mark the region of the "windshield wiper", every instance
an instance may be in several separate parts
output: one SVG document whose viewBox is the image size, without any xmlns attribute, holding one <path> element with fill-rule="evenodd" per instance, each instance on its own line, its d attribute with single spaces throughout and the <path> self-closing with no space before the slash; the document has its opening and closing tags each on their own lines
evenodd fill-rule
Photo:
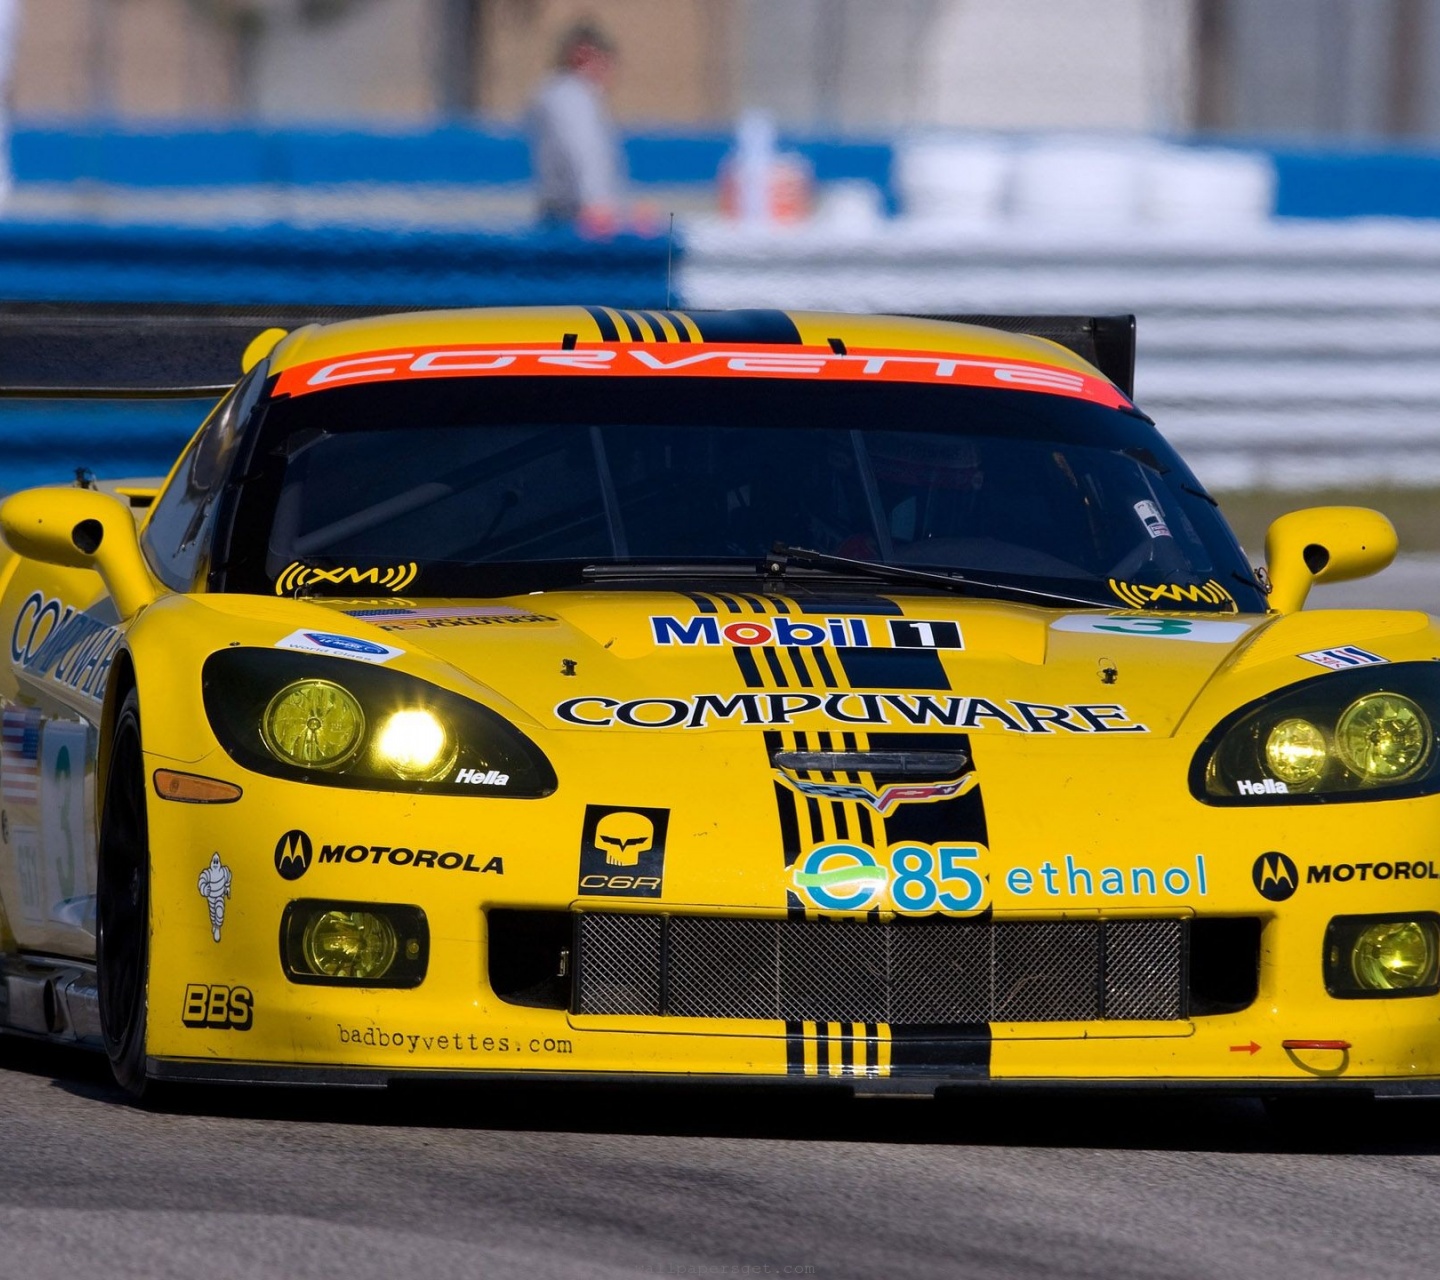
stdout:
<svg viewBox="0 0 1440 1280">
<path fill-rule="evenodd" d="M 773 546 L 765 565 L 767 577 L 782 581 L 788 565 L 833 570 L 859 577 L 899 584 L 912 583 L 939 587 L 964 594 L 967 588 L 979 588 L 985 592 L 993 592 L 1025 599 L 1078 605 L 1089 608 L 1104 608 L 1105 604 L 1092 599 L 947 573 L 942 573 L 847 558 L 778 543 Z"/>
</svg>

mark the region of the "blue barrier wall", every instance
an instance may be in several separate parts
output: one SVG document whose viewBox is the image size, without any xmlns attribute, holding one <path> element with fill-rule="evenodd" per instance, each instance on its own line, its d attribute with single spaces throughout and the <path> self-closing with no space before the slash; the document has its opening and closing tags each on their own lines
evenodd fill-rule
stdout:
<svg viewBox="0 0 1440 1280">
<path fill-rule="evenodd" d="M 560 230 L 508 236 L 446 232 L 343 229 L 114 226 L 65 223 L 33 224 L 0 221 L 0 296 L 12 300 L 52 300 L 458 306 L 594 303 L 628 307 L 665 306 L 669 249 L 665 239 L 628 236 L 595 243 Z"/>
<path fill-rule="evenodd" d="M 423 131 L 387 132 L 305 129 L 197 128 L 21 127 L 13 134 L 12 161 L 18 181 L 64 183 L 83 181 L 146 188 L 282 185 L 314 186 L 363 182 L 393 184 L 514 184 L 530 180 L 530 164 L 524 137 L 518 130 L 452 125 Z M 671 134 L 642 133 L 628 136 L 625 145 L 632 180 L 639 185 L 713 182 L 734 140 L 724 133 Z M 816 138 L 781 138 L 782 147 L 805 155 L 819 180 L 862 179 L 874 183 L 893 205 L 891 177 L 892 147 L 886 142 Z"/>
</svg>

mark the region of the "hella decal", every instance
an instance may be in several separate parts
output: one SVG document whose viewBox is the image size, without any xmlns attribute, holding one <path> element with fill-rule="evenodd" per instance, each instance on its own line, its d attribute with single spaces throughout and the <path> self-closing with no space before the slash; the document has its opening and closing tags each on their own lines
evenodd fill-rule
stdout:
<svg viewBox="0 0 1440 1280">
<path fill-rule="evenodd" d="M 300 652 L 305 652 L 344 657 L 373 664 L 382 664 L 403 653 L 402 649 L 379 643 L 343 635 L 300 629 L 276 643 L 276 648 Z"/>
<path fill-rule="evenodd" d="M 846 725 L 936 726 L 977 730 L 991 727 L 1014 733 L 1145 733 L 1148 727 L 1134 721 L 1120 704 L 1050 704 L 946 695 L 834 693 L 830 694 L 749 692 L 734 694 L 702 694 L 688 698 L 657 697 L 626 700 L 593 695 L 568 699 L 556 705 L 555 714 L 564 723 L 588 727 L 625 727 L 642 729 L 703 728 L 720 721 L 735 720 L 744 725 L 789 725 L 805 717 Z"/>
<path fill-rule="evenodd" d="M 910 782 L 887 785 L 875 791 L 861 785 L 793 778 L 782 772 L 776 774 L 786 784 L 802 794 L 820 799 L 862 802 L 883 816 L 899 804 L 933 802 L 957 797 L 969 791 L 978 780 L 978 774 L 972 771 L 961 778 L 939 782 Z"/>
<path fill-rule="evenodd" d="M 472 785 L 493 786 L 502 787 L 508 785 L 509 775 L 493 769 L 487 771 L 474 768 L 461 768 L 452 779 L 455 783 Z"/>
<path fill-rule="evenodd" d="M 1235 784 L 1238 793 L 1243 796 L 1274 795 L 1284 795 L 1289 794 L 1288 784 L 1272 779 L 1267 778 L 1262 780 L 1255 781 L 1243 779 L 1237 780 Z"/>
<path fill-rule="evenodd" d="M 713 615 L 699 615 L 683 618 L 672 615 L 657 615 L 650 618 L 654 643 L 658 646 L 704 647 L 741 646 L 816 647 L 825 645 L 855 648 L 884 647 L 960 650 L 964 648 L 959 624 L 948 620 L 879 619 L 863 617 L 794 618 L 782 615 L 763 620 L 752 618 L 725 622 Z M 874 624 L 884 621 L 885 630 L 877 630 Z"/>
</svg>

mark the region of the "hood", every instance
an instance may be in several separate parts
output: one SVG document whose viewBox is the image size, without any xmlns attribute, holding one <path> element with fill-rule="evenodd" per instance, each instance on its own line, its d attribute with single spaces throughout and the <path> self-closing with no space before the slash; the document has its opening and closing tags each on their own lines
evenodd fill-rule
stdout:
<svg viewBox="0 0 1440 1280">
<path fill-rule="evenodd" d="M 1426 615 L 1373 611 L 1323 611 L 1294 615 L 1188 615 L 1096 609 L 1052 609 L 987 600 L 893 594 L 825 598 L 702 592 L 560 591 L 501 600 L 323 600 L 304 603 L 310 617 L 324 609 L 333 633 L 379 643 L 456 668 L 546 730 L 599 726 L 648 733 L 701 729 L 718 732 L 781 728 L 802 731 L 946 729 L 1009 734 L 1174 734 L 1191 706 L 1218 674 L 1296 657 L 1302 650 L 1376 639 L 1426 626 Z M 1300 662 L 1282 684 L 1319 671 Z"/>
</svg>

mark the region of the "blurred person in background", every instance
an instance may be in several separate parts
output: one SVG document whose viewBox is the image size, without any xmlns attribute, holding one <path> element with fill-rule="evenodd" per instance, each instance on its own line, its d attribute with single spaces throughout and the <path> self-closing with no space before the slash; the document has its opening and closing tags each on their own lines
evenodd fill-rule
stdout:
<svg viewBox="0 0 1440 1280">
<path fill-rule="evenodd" d="M 617 62 L 615 46 L 598 26 L 588 21 L 572 26 L 559 45 L 555 71 L 540 85 L 530 103 L 526 121 L 542 225 L 574 227 L 583 234 L 602 237 L 616 233 L 628 219 L 625 204 L 627 174 L 621 140 L 606 100 Z"/>
<path fill-rule="evenodd" d="M 0 206 L 4 205 L 11 193 L 13 183 L 10 156 L 10 138 L 13 94 L 12 77 L 15 47 L 18 42 L 19 0 L 0 0 Z"/>
</svg>

